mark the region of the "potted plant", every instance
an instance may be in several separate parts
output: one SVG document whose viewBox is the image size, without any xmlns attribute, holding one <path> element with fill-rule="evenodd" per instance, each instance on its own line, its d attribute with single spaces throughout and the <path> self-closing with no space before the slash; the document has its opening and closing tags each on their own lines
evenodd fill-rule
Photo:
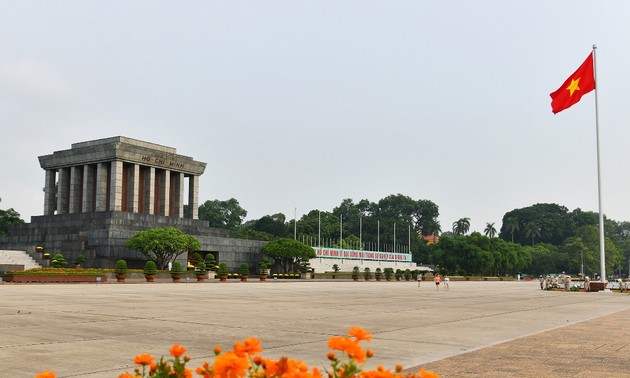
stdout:
<svg viewBox="0 0 630 378">
<path fill-rule="evenodd" d="M 195 266 L 199 263 L 199 262 L 204 261 L 200 253 L 198 252 L 196 252 L 192 254 L 191 261 L 190 261 L 194 267 Z"/>
<path fill-rule="evenodd" d="M 205 257 L 205 261 L 206 267 L 208 271 L 208 278 L 212 279 L 215 278 L 216 271 L 218 266 L 215 257 L 213 253 L 207 253 Z"/>
<path fill-rule="evenodd" d="M 54 256 L 52 262 L 51 260 L 51 265 L 55 268 L 60 268 L 68 264 L 61 253 L 59 253 Z"/>
<path fill-rule="evenodd" d="M 405 281 L 410 281 L 412 276 L 412 274 L 410 269 L 406 269 L 404 272 L 404 275 Z"/>
<path fill-rule="evenodd" d="M 301 261 L 299 267 L 300 273 L 295 273 L 303 279 L 311 279 L 311 273 L 310 262 L 308 261 Z"/>
<path fill-rule="evenodd" d="M 369 267 L 366 267 L 364 270 L 364 277 L 365 281 L 369 281 L 372 277 L 372 275 Z"/>
<path fill-rule="evenodd" d="M 259 263 L 259 275 L 260 281 L 266 281 L 269 274 L 268 264 L 266 258 L 262 258 L 264 259 Z"/>
<path fill-rule="evenodd" d="M 183 273 L 183 269 L 181 263 L 178 261 L 174 261 L 171 267 L 170 274 L 173 281 L 174 282 L 180 282 L 181 276 Z"/>
<path fill-rule="evenodd" d="M 332 278 L 335 279 L 335 273 L 339 272 L 340 268 L 339 268 L 338 264 L 333 264 L 332 268 L 334 273 L 333 272 Z"/>
<path fill-rule="evenodd" d="M 389 267 L 385 267 L 387 268 L 384 268 L 384 273 L 386 280 L 387 281 L 391 281 L 393 277 L 394 273 L 393 268 Z"/>
<path fill-rule="evenodd" d="M 42 257 L 44 258 L 42 259 L 50 259 L 50 254 L 48 253 L 43 253 Z"/>
<path fill-rule="evenodd" d="M 375 277 L 377 281 L 381 281 L 383 273 L 380 267 L 377 267 L 375 271 Z"/>
<path fill-rule="evenodd" d="M 352 277 L 354 281 L 358 281 L 359 280 L 360 272 L 358 265 L 357 267 L 356 265 L 353 269 L 352 273 Z"/>
<path fill-rule="evenodd" d="M 223 262 L 222 261 L 219 265 L 219 267 L 217 273 L 219 275 L 220 281 L 226 281 L 229 273 L 228 267 L 227 263 Z"/>
<path fill-rule="evenodd" d="M 145 263 L 143 272 L 145 276 L 146 281 L 149 282 L 154 282 L 155 278 L 157 274 L 157 268 L 155 262 L 151 260 L 149 260 Z"/>
<path fill-rule="evenodd" d="M 203 282 L 204 280 L 207 276 L 207 269 L 206 265 L 204 261 L 199 261 L 195 267 L 195 274 L 198 282 Z"/>
<path fill-rule="evenodd" d="M 76 268 L 80 268 L 82 263 L 84 263 L 86 259 L 85 256 L 81 255 L 79 255 L 74 259 L 73 263 L 75 267 Z"/>
<path fill-rule="evenodd" d="M 128 267 L 126 261 L 121 259 L 116 262 L 114 273 L 117 280 L 117 282 L 124 282 L 127 277 L 128 269 Z"/>
<path fill-rule="evenodd" d="M 239 270 L 240 276 L 241 281 L 243 282 L 247 281 L 249 274 L 249 265 L 246 263 L 242 263 Z"/>
<path fill-rule="evenodd" d="M 396 269 L 395 273 L 395 277 L 397 281 L 400 281 L 403 275 L 403 271 L 400 269 Z"/>
</svg>

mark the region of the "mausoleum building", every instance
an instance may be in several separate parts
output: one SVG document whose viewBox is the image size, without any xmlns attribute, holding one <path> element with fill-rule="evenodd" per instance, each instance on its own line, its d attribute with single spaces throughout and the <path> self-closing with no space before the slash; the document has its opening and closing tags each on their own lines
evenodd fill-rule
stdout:
<svg viewBox="0 0 630 378">
<path fill-rule="evenodd" d="M 253 268 L 259 259 L 260 249 L 265 242 L 230 238 L 227 230 L 210 228 L 208 222 L 198 219 L 199 193 L 199 178 L 204 172 L 207 163 L 197 161 L 190 157 L 178 154 L 174 148 L 120 136 L 71 144 L 71 148 L 38 157 L 45 172 L 43 215 L 32 217 L 30 223 L 10 226 L 8 237 L 0 238 L 0 249 L 16 249 L 25 250 L 35 257 L 41 259 L 35 251 L 35 246 L 43 246 L 50 255 L 62 253 L 67 261 L 79 255 L 85 256 L 90 267 L 113 267 L 117 259 L 126 259 L 131 267 L 141 267 L 146 258 L 137 252 L 126 250 L 123 244 L 137 232 L 148 228 L 173 226 L 197 238 L 202 246 L 201 254 L 213 253 L 218 261 L 225 261 L 233 270 L 245 261 Z"/>
</svg>

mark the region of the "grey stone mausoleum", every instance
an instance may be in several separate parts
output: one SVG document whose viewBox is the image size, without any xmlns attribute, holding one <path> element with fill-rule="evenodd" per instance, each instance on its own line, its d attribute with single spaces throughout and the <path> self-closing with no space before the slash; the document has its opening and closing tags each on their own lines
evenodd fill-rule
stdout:
<svg viewBox="0 0 630 378">
<path fill-rule="evenodd" d="M 86 266 L 99 267 L 114 267 L 116 259 L 126 259 L 131 268 L 141 268 L 146 260 L 140 253 L 127 250 L 123 244 L 139 231 L 150 228 L 172 226 L 198 239 L 202 246 L 201 254 L 213 253 L 218 261 L 226 261 L 232 271 L 245 261 L 252 269 L 260 258 L 260 249 L 265 242 L 230 238 L 227 230 L 209 227 L 209 222 L 198 219 L 199 193 L 199 179 L 207 164 L 176 153 L 177 149 L 121 136 L 72 144 L 70 149 L 38 157 L 40 164 L 45 171 L 44 200 L 44 215 L 31 217 L 31 223 L 10 226 L 7 237 L 0 237 L 0 249 L 23 249 L 42 263 L 42 259 L 35 246 L 43 246 L 45 251 L 51 255 L 62 253 L 65 259 L 71 262 L 78 254 L 86 257 Z M 180 256 L 179 260 L 185 263 L 187 256 Z M 184 211 L 186 198 L 188 212 Z"/>
</svg>

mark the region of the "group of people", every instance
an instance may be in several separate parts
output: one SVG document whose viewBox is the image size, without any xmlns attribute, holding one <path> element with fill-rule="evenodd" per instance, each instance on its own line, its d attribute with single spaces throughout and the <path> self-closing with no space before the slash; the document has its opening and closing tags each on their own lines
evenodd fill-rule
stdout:
<svg viewBox="0 0 630 378">
<path fill-rule="evenodd" d="M 436 291 L 439 291 L 440 287 L 440 282 L 441 284 L 442 279 L 440 276 L 440 274 L 436 274 L 434 278 L 434 282 L 436 286 Z M 443 279 L 444 285 L 444 290 L 449 290 L 449 277 L 445 274 Z M 420 285 L 421 280 L 422 282 L 422 275 L 418 273 L 417 281 L 418 279 L 418 288 Z"/>
</svg>

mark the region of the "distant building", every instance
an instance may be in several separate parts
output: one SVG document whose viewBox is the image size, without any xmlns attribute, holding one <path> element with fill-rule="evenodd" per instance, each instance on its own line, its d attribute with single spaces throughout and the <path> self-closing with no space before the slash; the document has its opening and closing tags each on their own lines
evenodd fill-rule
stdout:
<svg viewBox="0 0 630 378">
<path fill-rule="evenodd" d="M 426 241 L 428 245 L 434 244 L 439 242 L 439 236 L 437 235 L 431 234 L 433 235 L 425 235 L 419 234 L 418 237 L 419 239 L 424 240 Z"/>
</svg>

